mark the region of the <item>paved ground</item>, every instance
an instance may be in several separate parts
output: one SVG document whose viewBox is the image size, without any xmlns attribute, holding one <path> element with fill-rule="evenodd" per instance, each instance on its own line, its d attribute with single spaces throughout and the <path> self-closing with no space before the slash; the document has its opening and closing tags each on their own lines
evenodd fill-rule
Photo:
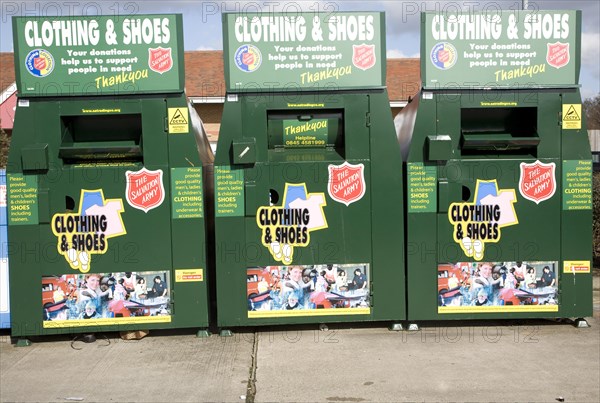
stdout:
<svg viewBox="0 0 600 403">
<path fill-rule="evenodd" d="M 131 401 L 171 402 L 188 401 L 240 401 L 240 396 L 245 394 L 251 360 L 252 344 L 236 342 L 232 339 L 213 337 L 209 339 L 198 339 L 191 335 L 149 336 L 141 341 L 126 341 L 113 337 L 109 341 L 100 339 L 94 344 L 75 343 L 73 350 L 70 341 L 54 338 L 51 342 L 38 343 L 26 348 L 19 348 L 9 345 L 6 337 L 0 345 L 1 401 L 76 401 L 80 399 L 85 402 L 98 401 L 126 402 Z"/>
<path fill-rule="evenodd" d="M 417 332 L 390 332 L 382 328 L 341 329 L 331 328 L 326 332 L 311 329 L 279 331 L 264 330 L 258 333 L 240 333 L 231 338 L 212 336 L 205 340 L 186 334 L 156 334 L 139 341 L 124 341 L 112 335 L 93 344 L 71 343 L 67 338 L 53 337 L 27 348 L 14 347 L 6 333 L 0 337 L 0 401 L 161 401 L 263 402 L 286 401 L 292 402 L 443 401 L 534 401 L 596 402 L 600 400 L 600 277 L 595 277 L 594 298 L 595 310 L 590 329 L 577 329 L 569 325 L 547 321 L 533 321 L 496 324 L 489 322 L 467 323 L 464 327 L 428 325 Z"/>
</svg>

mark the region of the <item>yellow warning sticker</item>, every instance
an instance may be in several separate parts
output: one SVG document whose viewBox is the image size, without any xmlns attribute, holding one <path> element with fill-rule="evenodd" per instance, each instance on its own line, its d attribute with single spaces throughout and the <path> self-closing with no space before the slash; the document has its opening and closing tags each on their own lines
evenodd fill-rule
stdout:
<svg viewBox="0 0 600 403">
<path fill-rule="evenodd" d="M 176 107 L 174 108 L 168 108 L 168 130 L 170 134 L 174 134 L 189 133 L 189 118 L 188 111 L 187 107 Z"/>
<path fill-rule="evenodd" d="M 175 271 L 175 282 L 200 282 L 204 281 L 203 274 L 203 269 L 183 269 Z"/>
<path fill-rule="evenodd" d="M 591 261 L 564 261 L 563 272 L 566 273 L 578 274 L 579 273 L 590 273 L 591 269 Z"/>
<path fill-rule="evenodd" d="M 581 104 L 563 104 L 562 109 L 562 117 L 563 123 L 562 125 L 563 129 L 581 129 Z"/>
</svg>

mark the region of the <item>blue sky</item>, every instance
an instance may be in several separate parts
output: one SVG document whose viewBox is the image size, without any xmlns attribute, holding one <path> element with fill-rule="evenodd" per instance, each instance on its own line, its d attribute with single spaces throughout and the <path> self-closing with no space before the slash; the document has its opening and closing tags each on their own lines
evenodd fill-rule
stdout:
<svg viewBox="0 0 600 403">
<path fill-rule="evenodd" d="M 419 57 L 419 11 L 493 11 L 501 9 L 521 9 L 522 0 L 470 1 L 319 1 L 312 0 L 298 1 L 155 1 L 2 1 L 0 2 L 1 12 L 0 37 L 0 51 L 9 52 L 13 51 L 12 38 L 11 17 L 17 15 L 77 15 L 161 13 L 182 13 L 184 20 L 184 41 L 186 50 L 222 50 L 221 12 L 286 11 L 293 12 L 301 10 L 326 12 L 360 10 L 386 11 L 387 43 L 388 57 Z M 600 93 L 600 1 L 594 0 L 562 1 L 548 0 L 528 1 L 530 9 L 583 9 L 582 40 L 582 59 L 580 80 L 583 98 L 595 96 Z"/>
</svg>

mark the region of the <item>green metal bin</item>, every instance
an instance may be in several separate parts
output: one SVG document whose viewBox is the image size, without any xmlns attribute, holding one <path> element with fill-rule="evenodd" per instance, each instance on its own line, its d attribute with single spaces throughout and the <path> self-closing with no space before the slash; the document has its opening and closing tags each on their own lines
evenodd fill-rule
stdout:
<svg viewBox="0 0 600 403">
<path fill-rule="evenodd" d="M 581 41 L 581 12 L 552 10 L 534 12 L 524 11 L 449 15 L 425 13 L 422 18 L 421 70 L 423 89 L 396 118 L 398 135 L 406 162 L 407 262 L 408 316 L 409 321 L 451 319 L 505 318 L 581 318 L 592 315 L 591 232 L 592 228 L 591 155 L 578 85 Z"/>
<path fill-rule="evenodd" d="M 208 328 L 208 312 L 204 183 L 213 184 L 204 167 L 212 162 L 212 153 L 198 117 L 188 104 L 184 92 L 182 15 L 141 15 L 134 18 L 104 16 L 74 17 L 14 18 L 15 60 L 19 98 L 7 170 L 10 277 L 12 318 L 12 336 L 19 337 L 52 334 L 166 328 Z"/>
<path fill-rule="evenodd" d="M 405 318 L 402 167 L 385 85 L 385 34 L 383 13 L 338 13 L 330 18 L 324 14 L 301 14 L 292 17 L 281 14 L 224 14 L 224 52 L 227 92 L 215 162 L 215 223 L 218 326 L 222 329 L 238 326 L 279 324 L 375 321 L 395 322 Z M 359 27 L 359 33 L 347 34 L 347 26 Z"/>
</svg>

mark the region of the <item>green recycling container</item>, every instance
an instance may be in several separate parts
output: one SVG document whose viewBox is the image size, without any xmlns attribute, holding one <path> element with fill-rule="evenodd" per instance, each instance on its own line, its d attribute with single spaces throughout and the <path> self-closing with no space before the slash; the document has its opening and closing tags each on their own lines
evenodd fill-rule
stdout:
<svg viewBox="0 0 600 403">
<path fill-rule="evenodd" d="M 423 88 L 395 120 L 406 168 L 407 266 L 408 320 L 424 320 L 499 318 L 581 318 L 592 315 L 591 234 L 592 227 L 591 154 L 578 84 L 581 42 L 581 13 L 577 11 L 503 11 L 492 15 L 483 13 L 449 15 L 424 12 L 422 18 L 421 73 Z"/>
<path fill-rule="evenodd" d="M 81 17 L 17 17 L 13 19 L 15 46 L 15 66 L 19 96 L 7 171 L 9 248 L 12 326 L 12 336 L 19 337 L 52 334 L 168 328 L 208 328 L 208 303 L 204 183 L 213 184 L 206 166 L 211 165 L 213 157 L 199 118 L 188 104 L 184 91 L 182 15 L 141 15 L 134 18 L 107 16 Z"/>
<path fill-rule="evenodd" d="M 333 19 L 324 14 L 303 13 L 291 18 L 282 14 L 224 14 L 224 59 L 227 93 L 214 166 L 217 303 L 218 326 L 222 329 L 239 326 L 308 323 L 377 321 L 395 322 L 405 318 L 402 165 L 385 86 L 385 43 L 384 14 L 373 12 L 338 13 Z"/>
</svg>

